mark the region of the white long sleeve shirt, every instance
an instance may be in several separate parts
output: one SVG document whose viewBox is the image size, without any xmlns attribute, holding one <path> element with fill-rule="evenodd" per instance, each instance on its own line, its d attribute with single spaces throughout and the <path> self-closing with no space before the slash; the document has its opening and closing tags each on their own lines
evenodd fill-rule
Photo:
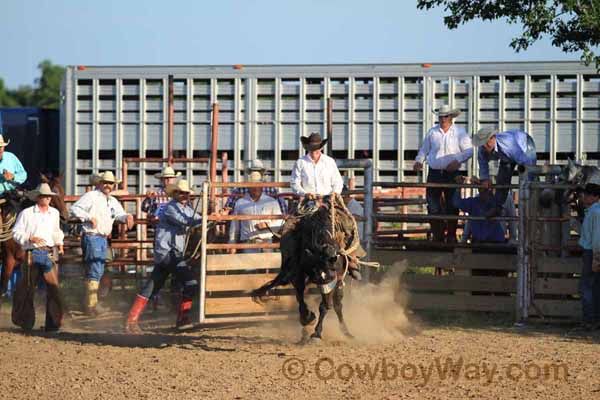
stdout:
<svg viewBox="0 0 600 400">
<path fill-rule="evenodd" d="M 415 161 L 422 163 L 426 160 L 430 168 L 438 170 L 446 169 L 449 164 L 455 160 L 462 163 L 473 156 L 473 150 L 471 138 L 464 129 L 452 124 L 448 131 L 444 133 L 440 126 L 436 125 L 429 130 L 424 139 Z"/>
<path fill-rule="evenodd" d="M 292 171 L 291 180 L 291 188 L 293 192 L 300 195 L 304 195 L 308 193 L 319 195 L 328 195 L 334 192 L 341 193 L 343 186 L 343 181 L 334 159 L 322 153 L 316 164 L 307 153 L 306 155 L 297 160 Z"/>
<path fill-rule="evenodd" d="M 284 221 L 280 220 L 257 220 L 232 220 L 230 227 L 230 242 L 236 242 L 239 234 L 239 241 L 247 241 L 253 239 L 261 239 L 268 240 L 272 238 L 272 233 L 268 230 L 257 230 L 255 225 L 262 222 L 266 222 L 273 230 L 278 230 Z M 248 194 L 237 201 L 234 208 L 233 215 L 278 215 L 282 214 L 279 204 L 275 199 L 263 193 L 256 202 Z"/>
<path fill-rule="evenodd" d="M 51 247 L 63 245 L 64 235 L 60 227 L 60 215 L 58 210 L 50 206 L 46 212 L 42 212 L 36 204 L 23 210 L 19 214 L 13 229 L 13 239 L 26 250 L 46 246 Z M 30 242 L 30 237 L 37 237 L 43 239 L 44 243 L 38 244 L 34 244 Z"/>
<path fill-rule="evenodd" d="M 89 234 L 98 234 L 106 236 L 111 234 L 114 221 L 116 220 L 122 223 L 126 223 L 128 214 L 124 210 L 120 203 L 112 196 L 105 196 L 100 190 L 93 190 L 86 193 L 75 203 L 71 207 L 70 212 L 72 216 L 83 221 L 83 232 Z M 95 217 L 97 223 L 97 227 L 93 229 L 90 220 Z"/>
</svg>

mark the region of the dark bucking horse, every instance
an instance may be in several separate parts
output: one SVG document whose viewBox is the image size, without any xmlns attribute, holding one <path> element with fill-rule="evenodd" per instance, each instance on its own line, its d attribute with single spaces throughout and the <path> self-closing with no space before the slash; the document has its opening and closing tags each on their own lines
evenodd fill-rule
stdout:
<svg viewBox="0 0 600 400">
<path fill-rule="evenodd" d="M 575 188 L 563 191 L 561 198 L 562 204 L 570 204 L 576 211 L 578 216 L 577 218 L 580 223 L 583 221 L 584 213 L 584 208 L 579 200 L 580 195 L 583 191 L 586 184 L 592 181 L 600 181 L 600 169 L 595 166 L 584 166 L 574 161 L 569 159 L 567 165 L 563 167 L 562 172 L 559 178 L 559 183 L 575 185 Z"/>
<path fill-rule="evenodd" d="M 333 307 L 336 313 L 343 333 L 348 337 L 352 337 L 345 323 L 342 308 L 344 279 L 347 274 L 352 253 L 359 247 L 358 230 L 354 219 L 345 206 L 340 195 L 335 193 L 324 198 L 321 207 L 306 208 L 301 203 L 299 215 L 284 225 L 281 241 L 282 263 L 279 274 L 273 279 L 253 292 L 253 298 L 257 301 L 264 301 L 269 291 L 279 286 L 293 285 L 299 306 L 300 322 L 304 327 L 313 322 L 317 316 L 308 308 L 304 298 L 306 286 L 311 283 L 316 284 L 321 294 L 321 302 L 319 308 L 319 318 L 311 338 L 321 339 L 323 322 L 328 311 Z M 292 225 L 286 230 L 288 224 Z"/>
<path fill-rule="evenodd" d="M 2 271 L 0 279 L 0 299 L 6 294 L 10 277 L 16 265 L 21 263 L 24 259 L 25 253 L 21 247 L 12 239 L 12 230 L 18 214 L 21 210 L 35 204 L 22 190 L 13 190 L 5 193 L 1 207 L 2 211 L 2 222 L 0 234 L 0 239 L 2 254 Z M 57 208 L 60 213 L 62 223 L 66 223 L 68 215 L 64 199 L 64 190 L 61 183 L 62 176 L 42 175 L 41 182 L 50 184 L 51 189 L 59 196 L 53 196 L 51 206 Z"/>
</svg>

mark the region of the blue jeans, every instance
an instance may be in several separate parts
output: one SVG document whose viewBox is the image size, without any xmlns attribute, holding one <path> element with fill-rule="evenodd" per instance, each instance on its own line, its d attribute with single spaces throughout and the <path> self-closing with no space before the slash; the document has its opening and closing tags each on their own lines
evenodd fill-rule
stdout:
<svg viewBox="0 0 600 400">
<path fill-rule="evenodd" d="M 175 251 L 171 251 L 166 255 L 158 260 L 155 265 L 150 277 L 139 294 L 147 299 L 157 295 L 164 285 L 166 281 L 171 274 L 175 275 L 176 280 L 176 284 L 183 287 L 183 297 L 186 299 L 191 299 L 196 295 L 198 287 L 198 280 L 194 273 L 186 263 L 181 255 L 175 254 Z"/>
<path fill-rule="evenodd" d="M 592 272 L 593 250 L 584 250 L 582 260 L 583 261 L 581 279 L 580 277 L 579 287 L 582 306 L 582 321 L 589 323 L 600 322 L 600 272 Z"/>
<path fill-rule="evenodd" d="M 33 266 L 39 269 L 41 273 L 45 274 L 50 272 L 53 266 L 52 262 L 49 257 L 51 252 L 47 250 L 34 249 L 31 251 L 32 255 L 32 260 Z"/>
<path fill-rule="evenodd" d="M 107 249 L 107 239 L 104 237 L 84 234 L 82 238 L 82 248 L 84 256 L 84 260 L 87 265 L 87 273 L 86 278 L 89 280 L 99 281 L 104 273 L 105 264 Z"/>
<path fill-rule="evenodd" d="M 426 188 L 426 197 L 428 213 L 432 215 L 440 214 L 455 215 L 459 215 L 459 210 L 454 207 L 452 200 L 456 188 Z M 457 171 L 450 173 L 443 170 L 438 170 L 430 169 L 427 178 L 427 183 L 450 183 L 455 184 L 455 178 L 461 174 Z M 442 204 L 442 193 L 444 194 L 445 202 Z"/>
</svg>

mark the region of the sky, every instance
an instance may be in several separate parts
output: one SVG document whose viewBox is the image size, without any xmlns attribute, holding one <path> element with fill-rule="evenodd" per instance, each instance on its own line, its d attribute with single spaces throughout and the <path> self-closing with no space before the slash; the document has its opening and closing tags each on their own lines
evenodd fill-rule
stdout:
<svg viewBox="0 0 600 400">
<path fill-rule="evenodd" d="M 416 9 L 416 0 L 160 0 L 0 0 L 0 76 L 10 88 L 32 83 L 38 75 L 37 65 L 44 58 L 61 65 L 122 65 L 289 64 L 398 63 L 503 61 L 578 60 L 579 54 L 565 54 L 551 46 L 550 40 L 544 39 L 525 52 L 515 53 L 508 43 L 520 32 L 520 26 L 498 21 L 494 23 L 473 22 L 451 31 L 443 25 L 443 9 L 424 11 Z"/>
</svg>

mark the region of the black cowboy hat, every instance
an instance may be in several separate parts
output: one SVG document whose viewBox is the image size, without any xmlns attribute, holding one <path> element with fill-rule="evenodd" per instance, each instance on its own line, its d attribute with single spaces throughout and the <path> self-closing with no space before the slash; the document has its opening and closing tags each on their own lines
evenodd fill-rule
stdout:
<svg viewBox="0 0 600 400">
<path fill-rule="evenodd" d="M 599 184 L 591 183 L 587 183 L 584 188 L 584 193 L 596 196 L 600 196 L 600 186 Z"/>
<path fill-rule="evenodd" d="M 327 143 L 328 139 L 323 139 L 319 133 L 312 133 L 307 137 L 301 137 L 301 142 L 304 148 L 309 151 L 313 151 L 321 148 Z"/>
</svg>

